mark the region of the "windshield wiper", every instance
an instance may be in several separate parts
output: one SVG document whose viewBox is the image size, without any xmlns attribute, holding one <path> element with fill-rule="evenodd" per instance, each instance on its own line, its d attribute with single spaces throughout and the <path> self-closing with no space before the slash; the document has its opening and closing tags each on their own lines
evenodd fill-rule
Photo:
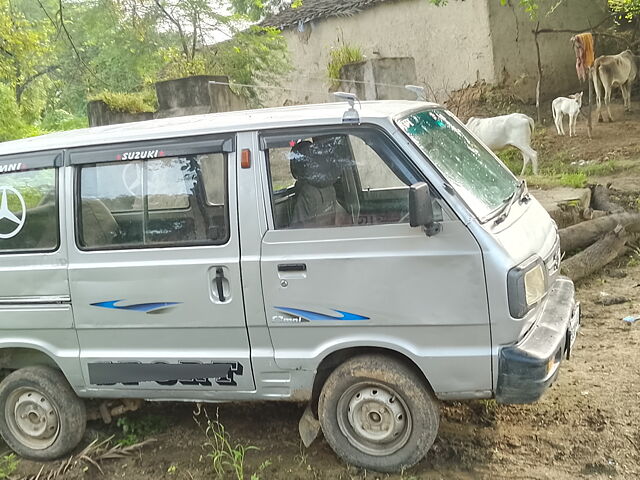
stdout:
<svg viewBox="0 0 640 480">
<path fill-rule="evenodd" d="M 525 180 L 522 180 L 519 185 L 517 189 L 508 197 L 504 200 L 504 204 L 499 211 L 496 219 L 493 226 L 498 225 L 504 221 L 508 216 L 510 212 L 512 206 L 517 202 L 528 201 L 529 197 L 527 192 L 525 195 L 526 188 L 526 184 Z"/>
</svg>

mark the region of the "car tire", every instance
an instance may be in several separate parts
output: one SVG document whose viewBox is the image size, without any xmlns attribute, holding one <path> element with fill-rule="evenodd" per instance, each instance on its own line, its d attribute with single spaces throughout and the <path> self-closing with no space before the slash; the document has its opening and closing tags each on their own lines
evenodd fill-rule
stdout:
<svg viewBox="0 0 640 480">
<path fill-rule="evenodd" d="M 325 438 L 337 455 L 350 464 L 373 471 L 388 473 L 402 471 L 418 463 L 426 454 L 435 440 L 439 425 L 439 412 L 438 403 L 424 380 L 413 369 L 395 358 L 382 355 L 362 355 L 351 359 L 337 367 L 330 375 L 323 386 L 318 402 L 318 415 Z"/>
<path fill-rule="evenodd" d="M 83 437 L 86 425 L 86 412 L 84 403 L 75 393 L 62 373 L 54 368 L 43 366 L 30 366 L 12 372 L 0 384 L 0 434 L 11 449 L 24 458 L 41 461 L 57 459 L 73 450 Z"/>
</svg>

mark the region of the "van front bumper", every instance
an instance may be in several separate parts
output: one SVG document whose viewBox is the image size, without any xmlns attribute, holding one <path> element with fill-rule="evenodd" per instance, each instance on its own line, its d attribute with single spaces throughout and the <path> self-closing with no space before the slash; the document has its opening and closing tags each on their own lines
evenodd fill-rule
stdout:
<svg viewBox="0 0 640 480">
<path fill-rule="evenodd" d="M 501 403 L 512 404 L 522 404 L 536 402 L 553 382 L 557 376 L 563 356 L 569 357 L 580 323 L 580 308 L 575 299 L 574 283 L 566 277 L 560 277 L 554 283 L 542 307 L 540 317 L 521 341 L 514 345 L 504 347 L 500 349 L 496 400 Z"/>
</svg>

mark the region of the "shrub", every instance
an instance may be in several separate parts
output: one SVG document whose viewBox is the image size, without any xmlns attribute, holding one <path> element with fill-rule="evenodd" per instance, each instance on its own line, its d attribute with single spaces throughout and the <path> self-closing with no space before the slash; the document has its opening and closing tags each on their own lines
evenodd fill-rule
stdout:
<svg viewBox="0 0 640 480">
<path fill-rule="evenodd" d="M 157 100 L 153 91 L 149 90 L 138 93 L 121 93 L 105 91 L 90 98 L 89 101 L 102 101 L 112 110 L 122 112 L 133 113 L 154 112 L 156 109 Z"/>
<path fill-rule="evenodd" d="M 327 72 L 333 88 L 338 88 L 340 84 L 340 72 L 343 66 L 349 64 L 363 61 L 365 57 L 360 48 L 353 46 L 345 45 L 338 48 L 333 48 L 330 52 L 330 60 L 327 68 Z"/>
<path fill-rule="evenodd" d="M 14 93 L 12 89 L 6 85 L 0 84 L 0 141 L 5 141 L 38 135 L 41 133 L 38 128 L 28 124 L 24 119 L 16 102 Z"/>
</svg>

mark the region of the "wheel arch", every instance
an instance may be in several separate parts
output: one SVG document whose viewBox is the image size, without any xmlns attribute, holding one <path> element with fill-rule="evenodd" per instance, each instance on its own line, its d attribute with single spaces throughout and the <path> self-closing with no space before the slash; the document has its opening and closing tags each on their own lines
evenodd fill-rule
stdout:
<svg viewBox="0 0 640 480">
<path fill-rule="evenodd" d="M 43 351 L 36 348 L 22 347 L 0 347 L 0 368 L 14 370 L 24 367 L 34 365 L 40 365 L 49 366 L 57 369 L 62 370 L 49 353 Z"/>
<path fill-rule="evenodd" d="M 23 336 L 7 337 L 0 340 L 0 369 L 15 370 L 32 365 L 45 365 L 60 370 L 76 393 L 84 388 L 85 384 L 80 367 L 80 353 L 77 345 L 59 345 L 51 343 L 37 335 L 27 337 Z"/>
<path fill-rule="evenodd" d="M 356 356 L 367 354 L 373 354 L 385 356 L 393 358 L 401 362 L 413 370 L 423 382 L 425 386 L 435 398 L 434 389 L 423 371 L 408 355 L 393 349 L 386 347 L 374 346 L 355 346 L 340 349 L 330 353 L 322 359 L 317 368 L 312 389 L 310 404 L 313 414 L 317 417 L 317 410 L 320 393 L 326 381 L 332 372 L 341 364 L 345 361 Z"/>
</svg>

